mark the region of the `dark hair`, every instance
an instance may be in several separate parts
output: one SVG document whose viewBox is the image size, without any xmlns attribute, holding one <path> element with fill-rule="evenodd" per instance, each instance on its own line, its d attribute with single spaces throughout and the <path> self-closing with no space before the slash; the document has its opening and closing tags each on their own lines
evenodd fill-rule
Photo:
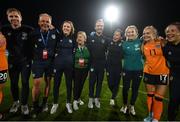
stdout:
<svg viewBox="0 0 180 122">
<path fill-rule="evenodd" d="M 122 36 L 123 31 L 119 28 L 118 28 L 113 32 L 116 33 L 114 32 L 119 32 L 121 35 Z"/>
<path fill-rule="evenodd" d="M 98 19 L 97 18 L 96 23 L 99 22 L 103 22 L 104 24 L 104 20 L 101 18 L 102 19 Z"/>
</svg>

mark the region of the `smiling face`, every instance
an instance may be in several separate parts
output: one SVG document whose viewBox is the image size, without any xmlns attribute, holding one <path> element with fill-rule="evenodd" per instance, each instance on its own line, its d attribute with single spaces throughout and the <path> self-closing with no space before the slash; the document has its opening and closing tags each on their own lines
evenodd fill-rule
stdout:
<svg viewBox="0 0 180 122">
<path fill-rule="evenodd" d="M 138 36 L 138 32 L 136 27 L 134 26 L 131 26 L 127 27 L 125 32 L 126 40 L 133 40 L 137 38 Z"/>
<path fill-rule="evenodd" d="M 62 27 L 63 34 L 66 36 L 69 36 L 71 34 L 72 28 L 70 23 L 66 22 L 65 22 Z"/>
<path fill-rule="evenodd" d="M 45 14 L 41 14 L 39 17 L 39 19 L 38 24 L 41 30 L 41 31 L 46 32 L 50 29 L 51 25 L 51 17 L 49 15 Z"/>
<path fill-rule="evenodd" d="M 166 37 L 166 39 L 170 42 L 174 43 L 175 42 L 180 41 L 180 30 L 178 30 L 177 26 L 173 25 L 169 25 L 166 29 L 165 31 Z"/>
<path fill-rule="evenodd" d="M 144 28 L 143 33 L 143 40 L 145 41 L 149 41 L 153 40 L 157 38 L 157 32 L 155 28 L 151 26 L 148 26 Z"/>
<path fill-rule="evenodd" d="M 83 46 L 85 44 L 86 38 L 86 33 L 84 32 L 80 32 L 82 31 L 78 32 L 76 42 L 77 40 L 78 45 Z"/>
<path fill-rule="evenodd" d="M 9 22 L 10 22 L 11 25 L 14 29 L 20 27 L 21 25 L 22 18 L 20 14 L 16 11 L 12 11 L 8 13 L 7 12 L 7 17 Z"/>
<path fill-rule="evenodd" d="M 104 23 L 102 19 L 101 19 L 97 20 L 97 21 L 95 25 L 96 34 L 98 35 L 102 35 L 104 28 Z"/>
<path fill-rule="evenodd" d="M 115 31 L 113 37 L 113 41 L 116 42 L 120 40 L 121 38 L 121 32 Z"/>
</svg>

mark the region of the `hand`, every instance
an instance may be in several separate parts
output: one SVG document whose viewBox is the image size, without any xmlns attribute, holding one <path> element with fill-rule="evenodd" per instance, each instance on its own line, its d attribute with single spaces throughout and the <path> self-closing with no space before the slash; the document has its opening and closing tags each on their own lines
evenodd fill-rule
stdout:
<svg viewBox="0 0 180 122">
<path fill-rule="evenodd" d="M 55 29 L 55 27 L 51 24 L 49 29 L 51 30 Z"/>
<path fill-rule="evenodd" d="M 163 48 L 165 46 L 167 42 L 165 38 L 161 36 L 158 37 L 158 38 L 161 42 Z"/>
<path fill-rule="evenodd" d="M 165 40 L 164 37 L 160 36 L 158 36 L 158 39 L 161 40 Z"/>
</svg>

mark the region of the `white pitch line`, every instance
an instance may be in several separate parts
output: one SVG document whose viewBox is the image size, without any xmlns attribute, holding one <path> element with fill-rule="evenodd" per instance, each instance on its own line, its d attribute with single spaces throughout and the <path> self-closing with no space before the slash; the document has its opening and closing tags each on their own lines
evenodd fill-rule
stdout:
<svg viewBox="0 0 180 122">
<path fill-rule="evenodd" d="M 143 90 L 138 90 L 139 93 L 146 95 L 148 93 L 143 91 L 141 91 Z M 169 99 L 164 97 L 163 99 L 166 101 L 169 101 Z M 121 88 L 124 86 L 120 85 Z M 131 91 L 131 88 L 130 89 Z"/>
</svg>

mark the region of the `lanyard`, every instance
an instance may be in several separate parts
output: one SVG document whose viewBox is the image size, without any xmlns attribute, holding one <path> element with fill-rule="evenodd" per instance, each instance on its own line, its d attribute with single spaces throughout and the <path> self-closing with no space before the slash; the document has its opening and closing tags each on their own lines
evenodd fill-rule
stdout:
<svg viewBox="0 0 180 122">
<path fill-rule="evenodd" d="M 47 46 L 49 35 L 49 30 L 48 32 L 45 39 L 44 38 L 43 34 L 41 33 L 43 32 L 40 32 L 43 43 L 46 48 Z"/>
</svg>

